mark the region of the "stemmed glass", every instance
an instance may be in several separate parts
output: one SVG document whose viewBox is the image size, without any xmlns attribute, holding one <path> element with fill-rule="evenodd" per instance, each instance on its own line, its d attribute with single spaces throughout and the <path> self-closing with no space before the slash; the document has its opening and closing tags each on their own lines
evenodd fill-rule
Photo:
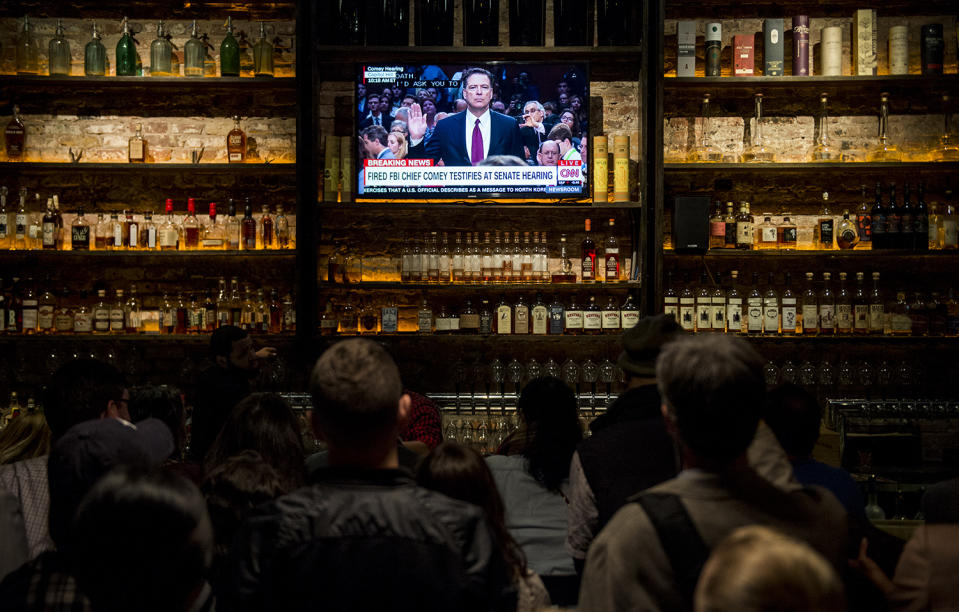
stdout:
<svg viewBox="0 0 959 612">
<path fill-rule="evenodd" d="M 595 410 L 596 386 L 599 374 L 599 369 L 597 365 L 588 358 L 582 365 L 582 378 L 584 383 L 588 383 L 590 387 L 591 398 L 590 401 L 590 411 Z"/>
<path fill-rule="evenodd" d="M 545 365 L 545 371 L 546 375 L 557 378 L 562 378 L 562 370 L 561 366 L 557 363 L 553 357 L 549 357 Z"/>
<path fill-rule="evenodd" d="M 526 365 L 526 372 L 527 380 L 530 381 L 543 376 L 543 366 L 540 365 L 534 357 L 531 357 Z"/>
</svg>

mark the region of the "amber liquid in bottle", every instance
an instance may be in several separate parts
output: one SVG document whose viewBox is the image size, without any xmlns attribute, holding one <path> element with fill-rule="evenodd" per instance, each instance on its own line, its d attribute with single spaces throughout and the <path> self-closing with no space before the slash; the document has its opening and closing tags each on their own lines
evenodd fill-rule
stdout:
<svg viewBox="0 0 959 612">
<path fill-rule="evenodd" d="M 231 163 L 244 162 L 246 157 L 246 135 L 240 128 L 239 122 L 240 120 L 238 116 L 234 116 L 234 128 L 228 133 L 227 140 L 228 161 Z"/>
<path fill-rule="evenodd" d="M 9 159 L 14 160 L 22 160 L 25 141 L 25 128 L 19 116 L 19 107 L 14 105 L 13 112 L 13 117 L 7 125 L 5 131 L 5 136 L 6 154 Z"/>
<path fill-rule="evenodd" d="M 244 217 L 241 224 L 241 239 L 243 250 L 255 250 L 256 244 L 257 225 L 255 220 L 252 215 L 252 206 L 247 199 L 244 212 Z"/>
</svg>

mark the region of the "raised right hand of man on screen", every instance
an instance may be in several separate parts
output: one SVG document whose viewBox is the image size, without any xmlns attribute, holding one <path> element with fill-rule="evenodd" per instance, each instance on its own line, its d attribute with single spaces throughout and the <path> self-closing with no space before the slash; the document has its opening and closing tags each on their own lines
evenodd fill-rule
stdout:
<svg viewBox="0 0 959 612">
<path fill-rule="evenodd" d="M 408 127 L 411 141 L 419 141 L 423 139 L 427 130 L 427 121 L 422 112 L 421 106 L 417 103 L 413 103 L 409 109 L 409 116 Z"/>
</svg>

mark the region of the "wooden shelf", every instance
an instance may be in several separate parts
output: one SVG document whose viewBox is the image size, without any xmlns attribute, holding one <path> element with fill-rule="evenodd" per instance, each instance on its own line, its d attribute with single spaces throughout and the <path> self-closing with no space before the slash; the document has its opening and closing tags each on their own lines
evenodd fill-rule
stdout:
<svg viewBox="0 0 959 612">
<path fill-rule="evenodd" d="M 196 78 L 176 77 L 95 77 L 75 76 L 65 77 L 0 75 L 0 114 L 9 114 L 15 102 L 23 114 L 116 115 L 161 116 L 194 116 L 212 113 L 218 116 L 238 115 L 243 116 L 296 117 L 296 79 L 292 77 L 270 79 L 227 77 Z"/>
<path fill-rule="evenodd" d="M 830 116 L 857 115 L 878 115 L 880 93 L 890 93 L 890 111 L 891 115 L 908 114 L 942 114 L 942 94 L 949 94 L 954 101 L 959 93 L 959 75 L 949 74 L 937 76 L 908 75 L 904 76 L 776 77 L 668 77 L 663 79 L 664 96 L 670 101 L 665 108 L 665 117 L 692 117 L 700 115 L 703 94 L 711 94 L 711 113 L 715 116 L 734 116 L 751 117 L 754 112 L 754 93 L 764 93 L 763 110 L 765 116 L 810 116 L 819 114 L 821 92 L 828 94 L 828 109 Z"/>
<path fill-rule="evenodd" d="M 589 283 L 458 283 L 453 284 L 410 282 L 363 282 L 350 284 L 332 283 L 323 283 L 319 285 L 320 290 L 343 292 L 356 291 L 380 291 L 384 290 L 399 291 L 440 291 L 453 293 L 466 292 L 474 293 L 478 290 L 491 293 L 526 292 L 534 291 L 547 292 L 569 292 L 590 290 L 607 291 L 637 289 L 642 288 L 639 282 L 606 283 L 605 282 Z"/>
<path fill-rule="evenodd" d="M 208 345 L 210 340 L 208 333 L 198 334 L 97 334 L 91 333 L 15 334 L 0 335 L 0 343 L 85 342 L 134 344 L 145 343 L 169 343 L 195 345 Z M 291 332 L 278 334 L 251 334 L 252 338 L 259 343 L 289 342 L 294 340 L 295 335 Z"/>
<path fill-rule="evenodd" d="M 420 334 L 412 331 L 406 333 L 365 335 L 361 337 L 375 338 L 379 342 L 402 344 L 411 350 L 420 345 L 424 351 L 435 351 L 437 342 L 442 342 L 446 351 L 452 346 L 458 346 L 474 348 L 491 345 L 496 346 L 554 346 L 570 344 L 588 345 L 594 347 L 606 346 L 620 348 L 619 342 L 621 333 L 590 335 L 535 335 L 493 334 L 489 335 L 469 334 Z M 359 336 L 355 335 L 336 335 L 332 336 L 317 336 L 318 340 L 331 342 Z"/>
<path fill-rule="evenodd" d="M 26 13 L 32 18 L 57 18 L 114 19 L 118 21 L 127 15 L 131 20 L 154 20 L 161 17 L 166 20 L 181 19 L 225 19 L 228 14 L 236 20 L 293 20 L 296 15 L 296 3 L 292 1 L 246 2 L 185 2 L 165 0 L 139 0 L 135 3 L 118 4 L 87 1 L 53 2 L 46 0 L 8 0 L 1 4 L 0 16 L 5 17 L 21 18 Z"/>
<path fill-rule="evenodd" d="M 849 345 L 856 344 L 881 345 L 885 344 L 897 347 L 915 345 L 927 348 L 931 345 L 941 344 L 945 348 L 954 349 L 959 346 L 959 337 L 937 336 L 898 336 L 876 335 L 806 336 L 782 336 L 750 335 L 741 337 L 758 344 L 775 345 L 815 344 L 820 345 Z"/>
<path fill-rule="evenodd" d="M 425 210 L 430 209 L 450 210 L 479 209 L 560 209 L 574 211 L 588 211 L 592 209 L 639 209 L 643 207 L 640 202 L 617 203 L 541 203 L 531 202 L 509 203 L 500 203 L 488 201 L 466 201 L 454 203 L 437 203 L 405 201 L 403 202 L 317 202 L 318 207 L 322 209 L 367 210 L 383 211 L 394 209 L 414 210 L 419 209 Z"/>
<path fill-rule="evenodd" d="M 128 262 L 135 265 L 142 265 L 152 260 L 162 261 L 167 265 L 173 260 L 185 259 L 194 263 L 196 259 L 215 261 L 219 264 L 235 261 L 291 260 L 295 258 L 296 252 L 292 249 L 287 250 L 217 251 L 210 250 L 176 251 L 144 250 L 140 251 L 120 250 L 116 251 L 104 250 L 77 251 L 33 250 L 0 250 L 0 258 L 5 260 L 24 261 L 35 260 L 51 264 L 56 262 L 71 266 L 80 265 L 91 260 L 95 261 L 97 265 Z"/>
<path fill-rule="evenodd" d="M 721 174 L 725 176 L 751 176 L 757 174 L 795 174 L 799 173 L 828 174 L 859 173 L 886 177 L 892 171 L 900 170 L 914 175 L 916 171 L 944 172 L 953 173 L 959 171 L 959 162 L 850 162 L 828 163 L 801 162 L 803 163 L 664 163 L 663 167 L 666 175 L 700 174 Z"/>
<path fill-rule="evenodd" d="M 697 0 L 693 2 L 681 2 L 671 1 L 666 3 L 666 19 L 719 19 L 758 18 L 763 16 L 784 14 L 783 3 L 776 0 L 754 0 L 748 3 L 731 3 L 726 0 Z M 930 0 L 920 3 L 909 0 L 888 0 L 875 6 L 880 17 L 911 15 L 953 15 L 956 9 L 954 0 Z M 863 7 L 862 3 L 851 0 L 828 1 L 824 0 L 797 0 L 788 2 L 787 13 L 791 15 L 809 15 L 813 17 L 850 17 L 855 10 Z"/>
<path fill-rule="evenodd" d="M 758 250 L 714 249 L 703 253 L 685 252 L 678 252 L 674 250 L 664 250 L 663 255 L 667 258 L 687 258 L 724 260 L 777 259 L 801 259 L 812 258 L 830 260 L 892 258 L 903 263 L 916 262 L 932 258 L 940 260 L 948 260 L 959 257 L 959 250 L 937 250 L 922 252 L 889 249 L 871 250 L 783 250 L 776 249 Z"/>
</svg>

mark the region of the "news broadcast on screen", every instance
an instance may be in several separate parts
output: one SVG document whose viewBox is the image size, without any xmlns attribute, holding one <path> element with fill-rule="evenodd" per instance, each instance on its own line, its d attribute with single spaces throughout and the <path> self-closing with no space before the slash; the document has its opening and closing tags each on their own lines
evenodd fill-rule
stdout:
<svg viewBox="0 0 959 612">
<path fill-rule="evenodd" d="M 399 199 L 538 201 L 580 200 L 588 194 L 588 75 L 586 63 L 518 63 L 411 65 L 384 63 L 357 67 L 357 199 L 377 201 Z"/>
</svg>

